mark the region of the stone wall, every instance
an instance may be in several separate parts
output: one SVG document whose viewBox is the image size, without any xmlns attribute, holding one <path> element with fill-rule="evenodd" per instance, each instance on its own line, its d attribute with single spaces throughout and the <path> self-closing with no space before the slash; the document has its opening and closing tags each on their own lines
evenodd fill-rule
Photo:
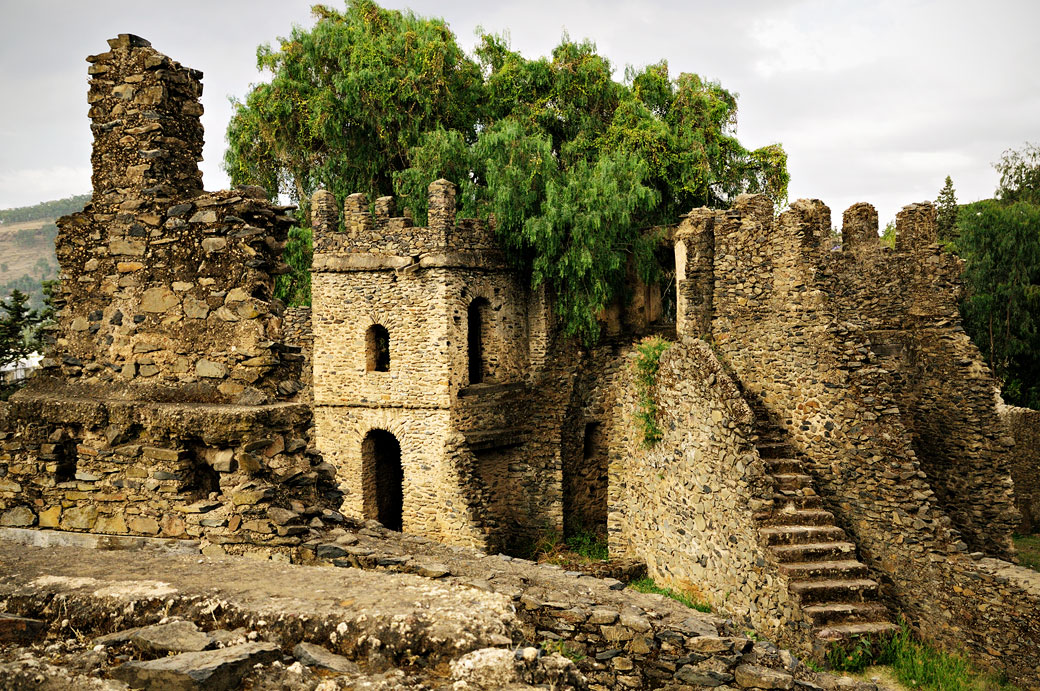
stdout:
<svg viewBox="0 0 1040 691">
<path fill-rule="evenodd" d="M 300 545 L 299 528 L 287 529 L 279 518 L 292 510 L 338 503 L 329 469 L 312 450 L 310 408 L 299 401 L 304 385 L 302 349 L 283 343 L 283 305 L 272 297 L 275 275 L 284 270 L 279 258 L 292 219 L 289 207 L 270 205 L 261 189 L 248 188 L 212 193 L 202 192 L 197 164 L 202 148 L 200 72 L 183 67 L 154 50 L 143 38 L 125 34 L 109 41 L 110 51 L 90 58 L 90 115 L 93 133 L 93 197 L 84 210 L 58 220 L 57 254 L 60 266 L 56 339 L 39 375 L 5 407 L 0 458 L 0 523 L 102 533 L 200 538 L 209 551 L 274 550 L 289 554 Z"/>
<path fill-rule="evenodd" d="M 1016 531 L 1023 534 L 1040 533 L 1040 411 L 1017 407 L 1000 405 L 1000 414 L 1006 433 L 1014 441 L 1014 445 L 1009 453 L 1011 457 L 1010 467 L 1014 483 L 1015 502 L 1022 518 Z"/>
<path fill-rule="evenodd" d="M 311 320 L 311 308 L 307 306 L 286 308 L 285 312 L 282 331 L 284 343 L 288 346 L 298 347 L 303 358 L 301 368 L 301 381 L 305 387 L 301 391 L 300 396 L 307 399 L 311 398 L 312 372 L 313 335 Z"/>
<path fill-rule="evenodd" d="M 858 204 L 844 213 L 844 251 L 823 254 L 820 284 L 840 321 L 855 325 L 867 339 L 876 364 L 888 373 L 902 424 L 910 431 L 914 453 L 937 499 L 970 549 L 1005 558 L 1011 555 L 1010 533 L 1016 524 L 1007 454 L 992 391 L 995 383 L 980 354 L 962 328 L 957 302 L 961 292 L 961 260 L 942 251 L 937 242 L 934 208 L 928 203 L 907 206 L 897 215 L 897 246 L 895 251 L 881 249 L 877 233 L 877 217 L 870 205 Z"/>
<path fill-rule="evenodd" d="M 881 594 L 929 639 L 968 653 L 983 664 L 1004 668 L 1020 679 L 1036 684 L 1040 659 L 1040 633 L 1034 592 L 1026 586 L 1029 574 L 1008 564 L 1007 576 L 998 577 L 977 567 L 961 534 L 941 504 L 917 455 L 913 412 L 900 407 L 911 398 L 904 377 L 920 376 L 916 370 L 890 370 L 873 350 L 868 327 L 844 319 L 840 284 L 819 245 L 830 229 L 830 211 L 819 201 L 799 200 L 776 220 L 765 197 L 739 197 L 731 211 L 712 213 L 713 270 L 714 278 L 712 335 L 721 357 L 746 389 L 787 432 L 790 442 L 807 460 L 827 506 L 859 546 L 862 558 L 872 568 L 885 575 Z M 986 461 L 997 479 L 995 494 L 976 497 L 978 503 L 995 502 L 1005 531 L 990 547 L 997 554 L 1007 554 L 1005 498 L 1000 472 L 1007 460 L 992 457 Z M 994 430 L 968 431 L 984 438 Z M 855 241 L 842 250 L 855 253 Z"/>
<path fill-rule="evenodd" d="M 754 445 L 753 415 L 742 395 L 705 342 L 687 336 L 663 353 L 652 396 L 659 407 L 658 421 L 664 438 L 648 448 L 635 418 L 639 410 L 635 370 L 635 353 L 631 351 L 613 384 L 618 399 L 613 411 L 610 441 L 610 521 L 612 554 L 643 558 L 653 579 L 709 603 L 714 609 L 773 640 L 805 650 L 811 649 L 812 626 L 799 608 L 761 538 L 755 515 L 772 504 L 772 485 Z"/>
</svg>

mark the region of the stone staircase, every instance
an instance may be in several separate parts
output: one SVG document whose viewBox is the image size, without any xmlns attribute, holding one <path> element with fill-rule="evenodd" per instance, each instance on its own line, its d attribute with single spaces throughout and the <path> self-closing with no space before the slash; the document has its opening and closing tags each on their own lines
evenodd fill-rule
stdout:
<svg viewBox="0 0 1040 691">
<path fill-rule="evenodd" d="M 752 407 L 756 420 L 757 448 L 773 481 L 773 509 L 756 513 L 761 535 L 779 566 L 779 570 L 789 578 L 789 588 L 812 623 L 817 637 L 828 641 L 866 635 L 882 635 L 897 630 L 886 606 L 879 601 L 878 583 L 870 577 L 869 569 L 856 557 L 856 546 L 836 523 L 833 514 L 823 508 L 812 478 L 805 464 L 787 443 L 785 430 L 769 421 L 767 410 L 753 402 Z"/>
</svg>

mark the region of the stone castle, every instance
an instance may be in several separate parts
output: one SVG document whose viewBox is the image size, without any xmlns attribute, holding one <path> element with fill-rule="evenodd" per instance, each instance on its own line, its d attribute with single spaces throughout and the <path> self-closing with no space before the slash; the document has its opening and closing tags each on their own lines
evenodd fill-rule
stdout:
<svg viewBox="0 0 1040 691">
<path fill-rule="evenodd" d="M 660 288 L 633 284 L 634 299 L 605 313 L 608 336 L 600 347 L 582 348 L 559 331 L 550 297 L 511 270 L 485 224 L 455 216 L 455 185 L 442 179 L 430 184 L 428 226 L 395 215 L 393 198 L 313 196 L 313 308 L 287 310 L 272 295 L 292 212 L 253 187 L 207 194 L 201 187 L 201 74 L 158 54 L 144 39 L 123 34 L 89 61 L 94 197 L 84 210 L 59 220 L 60 317 L 43 371 L 3 409 L 0 512 L 3 526 L 196 540 L 207 554 L 259 553 L 300 562 L 314 557 L 312 533 L 344 516 L 375 519 L 389 528 L 484 550 L 517 550 L 549 531 L 566 534 L 582 528 L 607 534 L 611 555 L 644 560 L 655 579 L 700 593 L 713 608 L 786 645 L 807 651 L 850 636 L 888 632 L 902 617 L 924 636 L 1030 684 L 1040 684 L 1040 578 L 1013 563 L 1012 531 L 1034 529 L 1040 513 L 1036 452 L 1040 413 L 1002 407 L 991 374 L 959 324 L 959 261 L 937 245 L 934 208 L 927 204 L 908 205 L 898 216 L 896 249 L 881 248 L 874 208 L 860 203 L 844 212 L 840 249 L 830 244 L 831 212 L 819 200 L 800 200 L 778 216 L 765 196 L 741 195 L 729 210 L 695 209 L 668 232 L 675 259 L 675 316 L 665 315 Z M 639 427 L 638 341 L 651 332 L 671 337 L 652 387 L 662 439 L 648 446 Z"/>
</svg>

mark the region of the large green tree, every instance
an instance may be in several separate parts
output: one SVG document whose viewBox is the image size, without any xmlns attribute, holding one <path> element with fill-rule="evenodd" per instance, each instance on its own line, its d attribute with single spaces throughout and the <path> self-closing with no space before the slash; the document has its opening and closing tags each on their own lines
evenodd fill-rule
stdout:
<svg viewBox="0 0 1040 691">
<path fill-rule="evenodd" d="M 965 261 L 966 297 L 961 306 L 966 328 L 1001 382 L 1004 399 L 1014 404 L 1040 408 L 1040 148 L 1027 143 L 1021 151 L 1007 150 L 995 167 L 1001 176 L 995 199 L 961 206 L 957 218 L 956 250 Z"/>
<path fill-rule="evenodd" d="M 440 176 L 459 184 L 462 213 L 493 219 L 500 243 L 537 286 L 544 284 L 554 293 L 566 330 L 592 341 L 598 333 L 596 314 L 620 294 L 627 263 L 634 259 L 645 280 L 654 276 L 652 226 L 675 222 L 681 213 L 700 205 L 725 206 L 740 192 L 764 192 L 781 204 L 787 193 L 786 155 L 778 144 L 750 151 L 735 138 L 736 98 L 718 84 L 687 73 L 672 79 L 665 62 L 626 72 L 624 81 L 615 81 L 613 68 L 591 42 L 563 39 L 550 56 L 527 60 L 498 36 L 482 34 L 473 58 L 464 54 L 444 22 L 381 8 L 369 0 L 350 0 L 343 12 L 315 6 L 316 26 L 296 30 L 275 49 L 265 45 L 258 52 L 258 66 L 271 72 L 271 81 L 255 86 L 244 102 L 238 103 L 229 130 L 225 165 L 235 183 L 263 184 L 271 194 L 287 194 L 302 204 L 321 185 L 340 197 L 359 190 L 373 197 L 395 193 L 420 224 L 426 220 L 426 185 Z M 301 229 L 287 248 L 287 260 L 296 270 L 280 284 L 280 295 L 292 301 L 307 300 L 307 232 Z"/>
</svg>

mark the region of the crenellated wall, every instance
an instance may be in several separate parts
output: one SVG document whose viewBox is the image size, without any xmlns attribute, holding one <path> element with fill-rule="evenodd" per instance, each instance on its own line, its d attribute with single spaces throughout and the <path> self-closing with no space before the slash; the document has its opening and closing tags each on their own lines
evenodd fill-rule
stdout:
<svg viewBox="0 0 1040 691">
<path fill-rule="evenodd" d="M 928 209 L 913 206 L 900 218 L 905 230 L 899 258 L 869 271 L 873 214 L 863 206 L 850 209 L 848 239 L 841 252 L 823 251 L 820 242 L 830 232 L 830 211 L 818 200 L 799 200 L 776 219 L 765 197 L 741 196 L 730 211 L 712 213 L 712 338 L 718 353 L 746 391 L 782 426 L 791 445 L 807 460 L 828 508 L 854 539 L 867 566 L 885 575 L 881 595 L 930 639 L 969 652 L 977 660 L 1036 683 L 1040 653 L 1036 590 L 1027 571 L 1006 563 L 999 577 L 972 559 L 984 554 L 1008 555 L 1011 519 L 1007 458 L 997 440 L 992 395 L 988 409 L 978 392 L 992 383 L 954 320 L 953 297 L 942 285 L 944 260 L 932 242 Z M 706 214 L 691 215 L 689 232 L 704 235 L 709 221 Z M 968 463 L 949 451 L 949 443 L 973 451 Z M 929 424 L 941 414 L 933 406 L 948 414 L 945 430 Z M 964 414 L 955 415 L 944 405 L 959 400 Z M 699 315 L 691 309 L 685 323 L 696 323 Z M 980 553 L 969 556 L 968 538 Z M 981 525 L 980 515 L 990 516 L 990 526 Z"/>
</svg>

